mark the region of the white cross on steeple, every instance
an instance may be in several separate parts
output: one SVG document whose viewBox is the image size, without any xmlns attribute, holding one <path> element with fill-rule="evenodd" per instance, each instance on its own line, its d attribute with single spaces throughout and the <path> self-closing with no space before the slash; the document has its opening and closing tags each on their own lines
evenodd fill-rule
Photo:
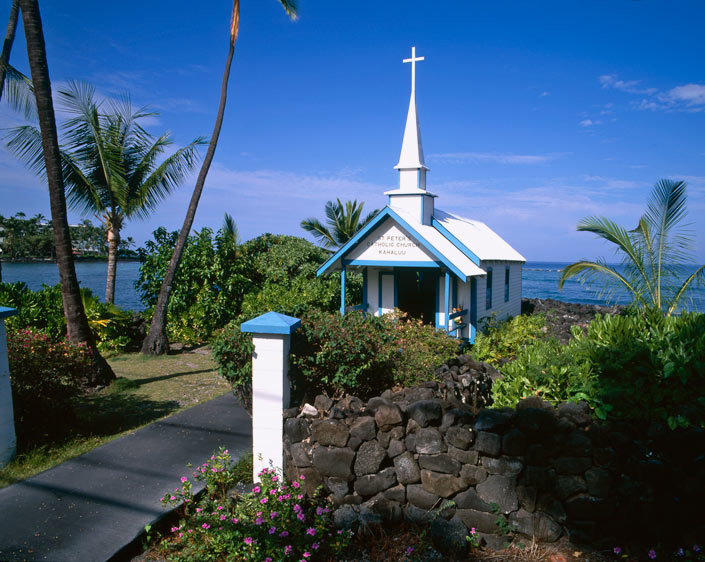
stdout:
<svg viewBox="0 0 705 562">
<path fill-rule="evenodd" d="M 411 88 L 412 92 L 415 92 L 415 65 L 417 61 L 422 61 L 426 57 L 416 57 L 415 46 L 412 46 L 412 54 L 411 58 L 403 59 L 403 63 L 411 63 L 412 73 L 412 77 Z"/>
</svg>

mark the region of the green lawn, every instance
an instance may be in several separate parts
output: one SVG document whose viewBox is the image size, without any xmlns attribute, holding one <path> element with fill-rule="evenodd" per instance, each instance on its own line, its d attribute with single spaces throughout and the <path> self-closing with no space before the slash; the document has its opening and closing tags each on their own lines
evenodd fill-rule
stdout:
<svg viewBox="0 0 705 562">
<path fill-rule="evenodd" d="M 161 418 L 228 392 L 230 386 L 218 375 L 207 347 L 190 351 L 185 351 L 165 356 L 144 356 L 138 353 L 116 355 L 108 360 L 118 378 L 111 386 L 93 395 L 83 397 L 77 402 L 75 419 L 52 433 L 39 436 L 32 445 L 26 446 L 18 441 L 18 457 L 0 472 L 0 488 L 38 473 Z"/>
</svg>

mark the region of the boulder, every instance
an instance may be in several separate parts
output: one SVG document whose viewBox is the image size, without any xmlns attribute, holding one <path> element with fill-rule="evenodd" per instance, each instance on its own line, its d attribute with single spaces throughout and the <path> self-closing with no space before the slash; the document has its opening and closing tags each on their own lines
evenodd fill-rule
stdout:
<svg viewBox="0 0 705 562">
<path fill-rule="evenodd" d="M 430 528 L 430 533 L 434 543 L 440 551 L 446 554 L 462 550 L 466 547 L 466 538 L 468 531 L 465 525 L 459 518 L 455 517 L 448 520 L 438 517 L 432 521 Z"/>
<path fill-rule="evenodd" d="M 484 431 L 478 431 L 476 437 L 474 448 L 477 452 L 488 456 L 495 457 L 499 456 L 501 449 L 501 437 L 497 434 Z"/>
<path fill-rule="evenodd" d="M 441 505 L 440 496 L 426 491 L 422 485 L 418 484 L 409 484 L 406 489 L 406 494 L 408 503 L 419 508 L 426 510 L 430 510 Z"/>
<path fill-rule="evenodd" d="M 334 476 L 347 479 L 352 476 L 351 466 L 356 453 L 348 448 L 326 447 L 319 446 L 313 449 L 313 465 L 319 472 L 322 476 Z"/>
<path fill-rule="evenodd" d="M 459 426 L 452 426 L 447 429 L 445 437 L 447 443 L 459 449 L 466 450 L 473 444 L 475 437 L 473 430 L 464 428 Z"/>
<path fill-rule="evenodd" d="M 517 493 L 520 507 L 531 513 L 535 512 L 538 493 L 536 488 L 531 486 L 519 485 L 517 488 Z"/>
<path fill-rule="evenodd" d="M 409 418 L 414 420 L 421 427 L 427 427 L 430 425 L 439 425 L 443 414 L 443 410 L 437 400 L 420 400 L 411 404 L 406 409 L 406 414 Z"/>
<path fill-rule="evenodd" d="M 557 420 L 553 409 L 536 408 L 532 407 L 521 409 L 517 406 L 517 423 L 520 430 L 529 435 L 540 436 L 552 436 L 554 432 Z"/>
<path fill-rule="evenodd" d="M 606 498 L 610 495 L 611 487 L 611 481 L 610 474 L 607 470 L 599 468 L 591 468 L 585 472 L 585 479 L 587 486 L 587 491 L 592 495 L 601 498 Z"/>
<path fill-rule="evenodd" d="M 475 489 L 470 488 L 454 496 L 454 500 L 458 509 L 470 509 L 489 513 L 492 512 L 492 506 L 480 498 Z"/>
<path fill-rule="evenodd" d="M 336 526 L 337 527 L 343 529 L 352 529 L 358 520 L 358 514 L 352 506 L 348 505 L 342 505 L 333 512 L 333 520 Z"/>
<path fill-rule="evenodd" d="M 586 494 L 580 494 L 567 500 L 565 505 L 568 516 L 573 520 L 599 521 L 608 515 L 609 511 L 609 505 L 607 501 L 603 499 L 590 496 Z"/>
<path fill-rule="evenodd" d="M 349 436 L 349 430 L 346 424 L 340 420 L 331 419 L 325 420 L 316 420 L 311 425 L 311 435 L 313 440 L 323 446 L 344 447 L 347 443 Z"/>
<path fill-rule="evenodd" d="M 376 436 L 376 426 L 374 418 L 370 416 L 362 416 L 355 419 L 350 426 L 350 435 L 357 438 L 361 441 L 368 441 L 374 439 Z"/>
<path fill-rule="evenodd" d="M 489 504 L 496 503 L 504 514 L 518 509 L 518 498 L 515 484 L 516 480 L 515 477 L 496 475 L 490 475 L 485 481 L 477 485 L 476 489 L 481 499 Z"/>
<path fill-rule="evenodd" d="M 474 486 L 486 480 L 488 475 L 487 471 L 484 468 L 477 466 L 465 464 L 461 467 L 460 472 L 460 477 L 470 486 Z"/>
<path fill-rule="evenodd" d="M 584 400 L 577 403 L 568 402 L 559 404 L 558 407 L 558 416 L 567 419 L 579 427 L 584 427 L 590 425 L 593 421 L 589 405 Z"/>
<path fill-rule="evenodd" d="M 443 450 L 443 440 L 441 435 L 437 429 L 428 427 L 419 429 L 415 435 L 415 451 L 420 454 L 424 454 L 429 455 L 441 453 Z"/>
<path fill-rule="evenodd" d="M 325 480 L 325 486 L 333 495 L 337 499 L 341 499 L 346 496 L 349 492 L 349 485 L 348 481 L 342 478 L 336 477 L 330 477 Z"/>
<path fill-rule="evenodd" d="M 474 529 L 483 533 L 492 534 L 497 532 L 498 528 L 496 523 L 497 519 L 497 515 L 490 513 L 469 509 L 457 509 L 455 516 L 456 517 L 461 520 L 468 530 Z"/>
<path fill-rule="evenodd" d="M 291 456 L 293 464 L 298 467 L 308 467 L 312 465 L 311 454 L 311 445 L 307 443 L 300 442 L 292 444 L 291 448 Z"/>
<path fill-rule="evenodd" d="M 407 451 L 393 459 L 394 465 L 396 471 L 397 479 L 401 484 L 412 484 L 420 481 L 420 470 L 412 454 Z"/>
<path fill-rule="evenodd" d="M 559 474 L 581 475 L 592 466 L 592 459 L 589 457 L 563 457 L 555 460 L 554 465 Z"/>
<path fill-rule="evenodd" d="M 552 494 L 546 493 L 539 497 L 536 505 L 536 509 L 550 516 L 555 521 L 559 523 L 564 523 L 567 518 L 565 510 L 562 503 Z"/>
<path fill-rule="evenodd" d="M 445 498 L 449 498 L 458 492 L 468 487 L 461 478 L 446 474 L 439 473 L 426 470 L 421 470 L 421 479 L 424 489 L 428 492 Z"/>
<path fill-rule="evenodd" d="M 407 521 L 420 525 L 424 525 L 429 523 L 433 520 L 433 515 L 426 509 L 420 508 L 410 503 L 406 506 L 405 513 L 405 517 Z"/>
<path fill-rule="evenodd" d="M 511 421 L 512 417 L 511 413 L 498 410 L 483 409 L 480 412 L 474 426 L 476 432 L 484 431 L 499 432 L 506 428 Z"/>
<path fill-rule="evenodd" d="M 340 409 L 347 414 L 356 414 L 360 412 L 364 407 L 364 403 L 358 397 L 347 395 L 344 398 L 337 402 L 336 406 Z"/>
<path fill-rule="evenodd" d="M 435 455 L 419 455 L 419 464 L 420 468 L 442 473 L 458 475 L 461 467 L 461 464 L 447 454 L 437 454 Z"/>
<path fill-rule="evenodd" d="M 314 407 L 318 410 L 322 412 L 326 412 L 330 410 L 334 402 L 327 396 L 322 394 L 316 396 L 314 402 Z"/>
<path fill-rule="evenodd" d="M 524 465 L 521 459 L 505 456 L 499 458 L 485 457 L 481 457 L 481 464 L 486 469 L 489 474 L 496 474 L 508 476 L 515 476 L 521 473 Z"/>
<path fill-rule="evenodd" d="M 554 542 L 560 538 L 563 532 L 561 525 L 542 512 L 530 513 L 523 509 L 509 515 L 509 523 L 517 532 L 541 542 Z"/>
<path fill-rule="evenodd" d="M 554 470 L 545 467 L 527 466 L 524 475 L 524 483 L 525 485 L 534 487 L 541 490 L 549 489 L 553 487 L 555 479 L 555 475 Z"/>
<path fill-rule="evenodd" d="M 398 406 L 394 404 L 382 404 L 375 410 L 375 421 L 380 430 L 384 431 L 388 431 L 393 427 L 402 424 L 403 420 L 402 412 Z"/>
<path fill-rule="evenodd" d="M 571 457 L 586 457 L 592 455 L 592 444 L 588 436 L 583 431 L 575 430 L 568 435 L 562 449 L 563 455 Z"/>
<path fill-rule="evenodd" d="M 284 421 L 284 432 L 286 437 L 293 443 L 299 442 L 310 436 L 310 422 L 302 418 L 291 418 Z"/>
<path fill-rule="evenodd" d="M 306 418 L 314 418 L 318 417 L 319 411 L 312 405 L 307 403 L 302 407 L 302 411 L 298 416 Z"/>
<path fill-rule="evenodd" d="M 379 469 L 382 463 L 387 456 L 386 451 L 380 446 L 376 440 L 363 442 L 357 452 L 354 466 L 354 473 L 359 476 L 376 473 Z"/>
<path fill-rule="evenodd" d="M 473 450 L 465 451 L 454 447 L 449 445 L 448 448 L 448 455 L 463 464 L 476 465 L 479 460 L 479 455 L 478 451 Z"/>
<path fill-rule="evenodd" d="M 393 458 L 401 454 L 406 451 L 405 442 L 401 440 L 395 439 L 391 439 L 388 447 L 387 452 L 390 458 Z"/>
<path fill-rule="evenodd" d="M 406 487 L 402 484 L 398 484 L 384 491 L 383 494 L 387 499 L 398 502 L 399 504 L 403 504 L 407 502 L 406 495 Z"/>
<path fill-rule="evenodd" d="M 394 468 L 389 467 L 376 474 L 365 475 L 357 478 L 354 483 L 354 490 L 363 497 L 367 497 L 375 495 L 394 486 L 397 482 L 395 470 Z"/>
<path fill-rule="evenodd" d="M 557 477 L 555 488 L 556 493 L 560 499 L 565 500 L 579 493 L 587 491 L 586 481 L 581 476 L 561 475 Z"/>
</svg>

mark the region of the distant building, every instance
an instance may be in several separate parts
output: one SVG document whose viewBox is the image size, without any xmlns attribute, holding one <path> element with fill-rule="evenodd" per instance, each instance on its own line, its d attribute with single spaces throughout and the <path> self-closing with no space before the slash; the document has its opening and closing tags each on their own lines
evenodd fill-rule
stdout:
<svg viewBox="0 0 705 562">
<path fill-rule="evenodd" d="M 411 95 L 399 162 L 395 167 L 399 172 L 399 188 L 385 192 L 389 203 L 363 229 L 319 268 L 318 275 L 341 270 L 341 313 L 344 314 L 346 271 L 360 271 L 363 276 L 363 303 L 358 308 L 369 314 L 380 315 L 397 308 L 466 340 L 473 341 L 477 330 L 492 313 L 501 319 L 521 313 L 523 256 L 484 223 L 441 210 L 436 205 L 436 195 L 427 191 L 426 178 L 429 168 L 425 165 L 415 98 L 415 63 L 424 57 L 417 58 L 412 47 L 412 58 L 403 60 L 412 64 L 412 80 Z"/>
</svg>

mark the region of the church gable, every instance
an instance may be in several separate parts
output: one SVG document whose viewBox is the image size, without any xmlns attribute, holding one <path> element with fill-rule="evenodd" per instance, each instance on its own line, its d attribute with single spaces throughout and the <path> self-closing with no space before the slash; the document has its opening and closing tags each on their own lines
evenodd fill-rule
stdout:
<svg viewBox="0 0 705 562">
<path fill-rule="evenodd" d="M 384 221 L 364 237 L 358 241 L 357 245 L 344 255 L 344 260 L 348 263 L 354 265 L 380 265 L 384 262 L 392 266 L 396 263 L 417 265 L 428 263 L 428 267 L 437 267 L 437 258 L 423 247 L 423 243 L 394 221 L 391 217 L 387 217 Z"/>
</svg>

